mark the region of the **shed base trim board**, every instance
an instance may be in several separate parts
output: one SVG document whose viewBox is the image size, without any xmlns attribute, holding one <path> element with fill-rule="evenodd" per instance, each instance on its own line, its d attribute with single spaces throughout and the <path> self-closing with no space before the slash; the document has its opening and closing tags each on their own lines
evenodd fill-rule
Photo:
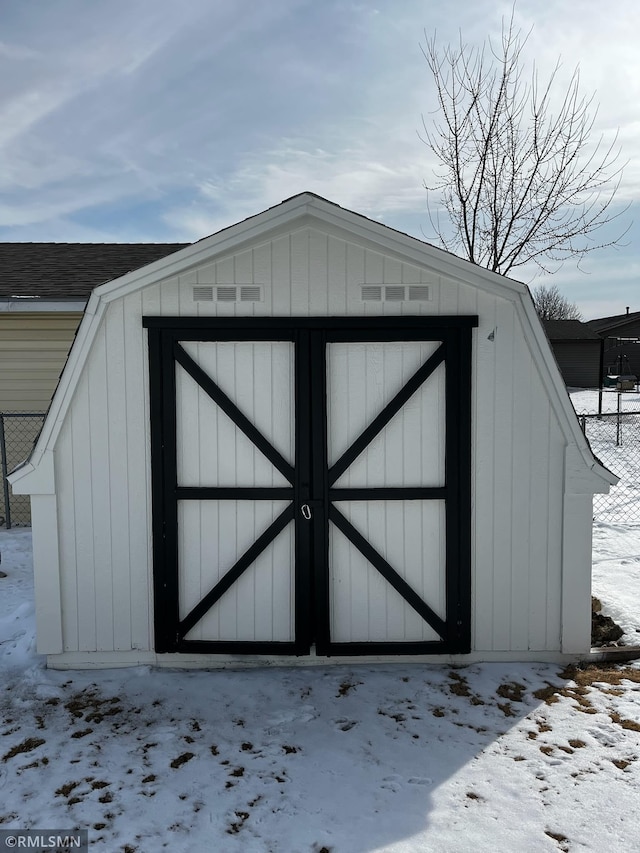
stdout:
<svg viewBox="0 0 640 853">
<path fill-rule="evenodd" d="M 342 666 L 389 664 L 421 664 L 462 665 L 497 662 L 532 662 L 565 664 L 581 662 L 590 659 L 590 650 L 580 654 L 567 654 L 551 651 L 506 651 L 474 652 L 463 655 L 411 655 L 336 657 L 314 656 L 250 656 L 189 654 L 157 654 L 153 652 L 134 651 L 130 652 L 70 652 L 47 656 L 47 668 L 60 670 L 92 670 L 144 666 L 187 670 L 202 669 L 233 669 L 283 667 Z"/>
</svg>

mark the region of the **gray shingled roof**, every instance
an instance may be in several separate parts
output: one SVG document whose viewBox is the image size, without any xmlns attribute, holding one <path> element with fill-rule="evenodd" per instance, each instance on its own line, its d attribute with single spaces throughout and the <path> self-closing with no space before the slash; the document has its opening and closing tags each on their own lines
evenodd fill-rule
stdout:
<svg viewBox="0 0 640 853">
<path fill-rule="evenodd" d="M 618 327 L 626 325 L 628 323 L 634 323 L 640 321 L 640 312 L 632 312 L 587 321 L 589 326 L 595 331 L 600 333 L 614 330 Z"/>
<path fill-rule="evenodd" d="M 594 340 L 599 341 L 600 337 L 583 322 L 576 320 L 543 320 L 542 323 L 549 340 L 554 342 L 561 341 Z"/>
<path fill-rule="evenodd" d="M 86 300 L 95 287 L 148 264 L 183 248 L 189 244 L 178 243 L 156 244 L 26 243 L 0 243 L 0 298 L 23 297 L 37 297 L 47 299 L 63 299 Z"/>
</svg>

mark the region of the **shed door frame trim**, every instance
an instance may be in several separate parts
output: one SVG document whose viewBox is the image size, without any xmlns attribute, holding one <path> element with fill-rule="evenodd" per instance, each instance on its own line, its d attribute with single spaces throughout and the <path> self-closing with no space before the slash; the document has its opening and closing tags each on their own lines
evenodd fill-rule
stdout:
<svg viewBox="0 0 640 853">
<path fill-rule="evenodd" d="M 479 324 L 476 316 L 407 317 L 223 318 L 142 317 L 148 332 L 150 386 L 155 638 L 156 652 L 307 654 L 314 640 L 319 655 L 463 653 L 471 650 L 471 329 Z M 177 458 L 175 436 L 177 431 L 175 362 L 179 363 L 203 388 L 293 485 L 279 489 L 283 498 L 294 500 L 181 623 L 178 611 L 178 499 L 238 496 L 239 488 L 177 486 Z M 231 341 L 240 339 L 258 341 L 294 341 L 296 375 L 304 366 L 309 373 L 305 383 L 295 380 L 296 460 L 292 468 L 180 345 L 179 341 Z M 331 468 L 327 467 L 326 352 L 328 342 L 382 342 L 439 340 L 443 343 Z M 446 474 L 445 487 L 394 488 L 366 489 L 336 489 L 332 486 L 351 463 L 442 361 L 446 361 L 445 384 L 446 409 L 445 444 Z M 333 505 L 333 501 L 370 497 L 372 490 L 387 498 L 445 498 L 446 619 L 442 621 Z M 246 560 L 261 543 L 262 547 L 293 519 L 295 526 L 295 642 L 247 641 L 184 641 L 188 627 L 217 600 L 244 570 Z M 328 532 L 330 520 L 370 560 L 375 568 L 440 635 L 441 641 L 331 642 L 329 635 L 329 571 L 302 571 L 313 547 L 314 564 L 327 566 Z M 300 523 L 297 511 L 302 503 L 314 503 L 315 525 Z M 313 496 L 309 493 L 309 475 L 315 483 Z M 323 524 L 324 535 L 318 535 L 318 523 Z M 248 492 L 271 491 L 251 488 Z"/>
</svg>

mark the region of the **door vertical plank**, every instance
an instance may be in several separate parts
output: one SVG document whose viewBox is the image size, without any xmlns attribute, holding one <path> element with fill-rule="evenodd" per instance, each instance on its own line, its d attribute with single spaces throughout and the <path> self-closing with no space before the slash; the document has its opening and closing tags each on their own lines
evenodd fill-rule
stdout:
<svg viewBox="0 0 640 853">
<path fill-rule="evenodd" d="M 311 450 L 309 440 L 311 429 L 311 379 L 309 367 L 310 353 L 310 331 L 302 330 L 298 333 L 295 345 L 295 460 L 294 507 L 295 565 L 294 569 L 295 633 L 296 654 L 300 655 L 309 653 L 314 631 L 311 595 L 311 576 L 312 568 L 310 558 L 312 543 L 312 523 L 303 518 L 300 508 L 311 500 Z"/>
<path fill-rule="evenodd" d="M 327 428 L 327 345 L 324 331 L 318 330 L 312 334 L 310 345 L 311 425 L 310 433 L 312 468 L 312 499 L 313 550 L 312 554 L 313 568 L 313 592 L 316 618 L 315 631 L 316 652 L 320 655 L 328 654 L 330 640 L 330 592 L 328 559 L 329 551 Z"/>
</svg>

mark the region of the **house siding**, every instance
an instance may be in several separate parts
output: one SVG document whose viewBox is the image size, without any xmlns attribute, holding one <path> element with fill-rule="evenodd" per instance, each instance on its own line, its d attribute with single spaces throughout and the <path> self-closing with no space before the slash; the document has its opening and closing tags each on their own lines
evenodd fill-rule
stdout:
<svg viewBox="0 0 640 853">
<path fill-rule="evenodd" d="M 77 312 L 27 313 L 0 313 L 0 412 L 43 412 L 47 410 L 82 316 Z"/>
<path fill-rule="evenodd" d="M 601 342 L 597 341 L 552 341 L 551 345 L 563 378 L 567 387 L 588 388 L 598 388 L 600 384 L 599 380 L 600 368 L 600 358 Z"/>
</svg>

